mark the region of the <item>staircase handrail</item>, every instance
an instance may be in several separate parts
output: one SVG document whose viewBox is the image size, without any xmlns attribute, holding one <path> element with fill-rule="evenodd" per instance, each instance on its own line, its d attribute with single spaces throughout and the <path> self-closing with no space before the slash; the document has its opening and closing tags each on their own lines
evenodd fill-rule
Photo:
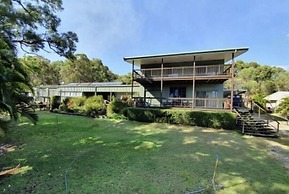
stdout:
<svg viewBox="0 0 289 194">
<path fill-rule="evenodd" d="M 242 133 L 245 133 L 245 124 L 248 126 L 252 126 L 250 124 L 246 122 L 246 121 L 243 117 L 239 112 L 237 109 L 238 108 L 233 107 L 234 112 L 238 115 L 236 116 L 239 116 L 241 118 L 242 122 Z"/>
<path fill-rule="evenodd" d="M 255 105 L 267 115 L 265 116 L 267 116 L 273 121 L 277 123 L 277 129 L 275 126 L 271 125 L 269 126 L 271 126 L 276 129 L 278 134 L 279 134 L 279 128 L 280 122 L 273 118 L 261 104 L 255 101 L 252 101 L 254 105 Z M 269 125 L 268 119 L 267 120 L 267 124 Z"/>
</svg>

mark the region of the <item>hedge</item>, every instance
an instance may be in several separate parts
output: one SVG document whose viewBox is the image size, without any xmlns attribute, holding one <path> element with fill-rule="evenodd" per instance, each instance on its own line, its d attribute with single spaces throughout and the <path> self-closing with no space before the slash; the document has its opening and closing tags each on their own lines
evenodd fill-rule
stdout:
<svg viewBox="0 0 289 194">
<path fill-rule="evenodd" d="M 159 109 L 145 108 L 127 108 L 124 110 L 124 114 L 129 120 L 133 120 L 143 122 L 153 122 L 164 123 L 181 124 L 186 125 L 206 127 L 220 129 L 220 128 L 227 129 L 235 129 L 236 114 L 226 111 L 209 111 L 205 110 L 201 111 L 193 110 Z"/>
</svg>

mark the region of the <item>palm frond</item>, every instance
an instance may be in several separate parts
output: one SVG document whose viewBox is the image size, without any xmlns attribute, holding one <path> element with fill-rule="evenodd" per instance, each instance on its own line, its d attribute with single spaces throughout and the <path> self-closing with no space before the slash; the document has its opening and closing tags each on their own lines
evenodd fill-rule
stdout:
<svg viewBox="0 0 289 194">
<path fill-rule="evenodd" d="M 9 128 L 10 123 L 11 125 L 12 120 L 11 119 L 1 118 L 0 119 L 0 127 L 3 131 L 4 129 L 4 132 L 7 132 Z"/>
<path fill-rule="evenodd" d="M 24 116 L 28 118 L 35 126 L 38 120 L 38 116 L 34 109 L 30 107 L 20 107 L 22 108 L 18 109 L 18 112 L 22 115 L 20 116 Z"/>
</svg>

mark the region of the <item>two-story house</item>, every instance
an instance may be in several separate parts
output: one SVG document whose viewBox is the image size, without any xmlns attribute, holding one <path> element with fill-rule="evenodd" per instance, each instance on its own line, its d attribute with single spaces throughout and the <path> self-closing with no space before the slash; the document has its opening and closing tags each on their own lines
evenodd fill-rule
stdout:
<svg viewBox="0 0 289 194">
<path fill-rule="evenodd" d="M 149 55 L 142 56 L 124 57 L 124 61 L 132 64 L 132 80 L 131 95 L 140 105 L 160 107 L 175 107 L 198 108 L 232 109 L 233 105 L 234 89 L 234 74 L 235 58 L 248 51 L 248 48 L 232 48 L 230 49 L 206 50 L 202 51 Z M 224 97 L 223 90 L 225 80 L 230 80 L 231 92 L 228 97 Z M 139 96 L 134 96 L 133 86 L 136 81 L 144 87 L 139 92 Z"/>
</svg>

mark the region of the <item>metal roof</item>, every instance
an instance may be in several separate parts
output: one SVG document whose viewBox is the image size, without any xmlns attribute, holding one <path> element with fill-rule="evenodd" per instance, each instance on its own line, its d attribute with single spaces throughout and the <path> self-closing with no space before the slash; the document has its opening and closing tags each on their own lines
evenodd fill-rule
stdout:
<svg viewBox="0 0 289 194">
<path fill-rule="evenodd" d="M 132 64 L 133 63 L 136 65 L 154 64 L 158 64 L 162 63 L 162 61 L 165 63 L 184 62 L 188 62 L 193 61 L 194 56 L 196 61 L 217 60 L 224 60 L 224 62 L 226 62 L 232 59 L 232 53 L 234 53 L 234 57 L 237 57 L 244 53 L 248 51 L 250 49 L 247 47 L 240 47 L 240 48 L 218 49 L 211 50 L 193 51 L 189 52 L 171 53 L 164 54 L 150 55 L 136 56 L 128 57 L 124 57 L 124 61 L 125 61 Z"/>
<path fill-rule="evenodd" d="M 110 86 L 125 85 L 121 82 L 89 82 L 85 83 L 71 83 L 63 85 L 60 86 L 62 87 L 90 87 L 105 86 Z"/>
<path fill-rule="evenodd" d="M 281 100 L 285 98 L 288 98 L 289 96 L 289 91 L 279 91 L 274 93 L 273 93 L 265 97 L 264 99 L 270 101 L 277 101 Z"/>
</svg>

